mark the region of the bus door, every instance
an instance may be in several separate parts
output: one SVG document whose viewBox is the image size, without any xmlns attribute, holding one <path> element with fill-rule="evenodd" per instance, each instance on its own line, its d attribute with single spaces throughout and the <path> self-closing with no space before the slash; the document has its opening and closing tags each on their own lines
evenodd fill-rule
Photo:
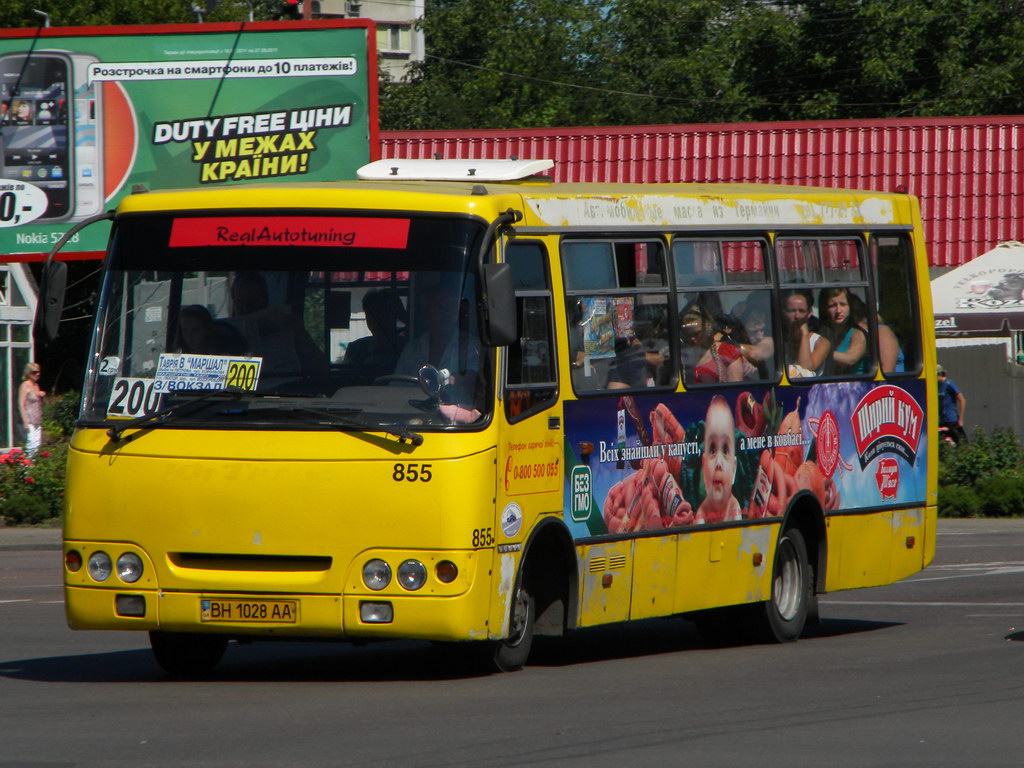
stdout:
<svg viewBox="0 0 1024 768">
<path fill-rule="evenodd" d="M 562 504 L 562 426 L 560 410 L 554 407 L 558 401 L 557 360 L 553 328 L 553 308 L 547 254 L 543 242 L 517 239 L 506 247 L 506 260 L 511 264 L 516 287 L 517 341 L 505 350 L 501 388 L 502 403 L 496 415 L 500 428 L 498 432 L 496 494 L 496 528 L 481 534 L 497 547 L 502 594 L 512 587 L 504 581 L 514 579 L 526 543 L 539 518 L 546 514 L 560 515 Z M 496 606 L 492 611 L 492 623 L 508 618 L 503 606 Z"/>
</svg>

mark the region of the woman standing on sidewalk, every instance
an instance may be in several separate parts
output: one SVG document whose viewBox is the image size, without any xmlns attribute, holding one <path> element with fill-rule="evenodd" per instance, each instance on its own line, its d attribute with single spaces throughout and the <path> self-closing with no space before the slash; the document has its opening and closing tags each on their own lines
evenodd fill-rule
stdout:
<svg viewBox="0 0 1024 768">
<path fill-rule="evenodd" d="M 41 369 L 37 362 L 28 362 L 25 367 L 23 373 L 23 380 L 19 388 L 18 402 L 21 418 L 27 433 L 26 452 L 32 456 L 40 447 L 42 435 L 42 405 L 45 392 L 37 385 L 41 374 Z"/>
</svg>

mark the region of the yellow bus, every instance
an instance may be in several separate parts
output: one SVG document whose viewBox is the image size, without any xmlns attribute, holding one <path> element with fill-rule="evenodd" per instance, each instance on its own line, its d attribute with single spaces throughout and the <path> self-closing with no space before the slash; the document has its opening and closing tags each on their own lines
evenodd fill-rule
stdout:
<svg viewBox="0 0 1024 768">
<path fill-rule="evenodd" d="M 759 185 L 560 185 L 543 175 L 553 164 L 540 160 L 381 160 L 364 167 L 354 182 L 233 186 L 140 194 L 126 198 L 114 214 L 82 406 L 68 461 L 64 547 L 66 616 L 74 629 L 148 631 L 157 662 L 173 674 L 212 670 L 231 640 L 332 638 L 356 642 L 405 638 L 462 643 L 500 671 L 525 665 L 533 638 L 613 622 L 683 614 L 709 637 L 789 642 L 815 617 L 820 593 L 890 583 L 923 569 L 933 558 L 936 520 L 935 365 L 925 253 L 917 201 L 905 194 Z"/>
</svg>

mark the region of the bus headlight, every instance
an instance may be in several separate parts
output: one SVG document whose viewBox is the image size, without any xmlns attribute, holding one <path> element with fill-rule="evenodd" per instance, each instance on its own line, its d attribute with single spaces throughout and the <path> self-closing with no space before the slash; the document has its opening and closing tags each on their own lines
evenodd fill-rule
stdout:
<svg viewBox="0 0 1024 768">
<path fill-rule="evenodd" d="M 423 564 L 415 560 L 406 560 L 398 567 L 398 583 L 405 589 L 411 591 L 418 590 L 424 585 L 427 573 Z"/>
<path fill-rule="evenodd" d="M 116 564 L 118 578 L 125 583 L 134 583 L 140 579 L 143 573 L 143 563 L 140 557 L 134 553 L 130 552 L 125 552 L 119 556 Z"/>
<path fill-rule="evenodd" d="M 368 561 L 363 565 L 362 575 L 363 581 L 366 587 L 375 591 L 380 591 L 387 587 L 391 580 L 391 570 L 389 565 L 381 559 L 373 559 Z"/>
<path fill-rule="evenodd" d="M 98 582 L 102 582 L 106 580 L 110 577 L 112 570 L 112 562 L 110 557 L 104 551 L 98 551 L 91 554 L 88 560 L 88 572 L 93 579 Z"/>
</svg>

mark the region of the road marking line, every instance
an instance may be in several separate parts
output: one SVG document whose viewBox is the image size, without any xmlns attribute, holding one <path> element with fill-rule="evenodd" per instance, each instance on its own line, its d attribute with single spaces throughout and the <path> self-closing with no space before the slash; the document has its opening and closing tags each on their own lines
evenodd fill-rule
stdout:
<svg viewBox="0 0 1024 768">
<path fill-rule="evenodd" d="M 14 599 L 0 600 L 0 604 L 12 603 L 27 602 L 32 602 L 32 599 Z"/>
<path fill-rule="evenodd" d="M 901 607 L 921 606 L 926 607 L 986 607 L 1009 608 L 1024 608 L 1024 602 L 1010 602 L 988 603 L 965 602 L 895 601 L 881 601 L 829 600 L 819 602 L 826 605 L 896 606 Z"/>
</svg>

